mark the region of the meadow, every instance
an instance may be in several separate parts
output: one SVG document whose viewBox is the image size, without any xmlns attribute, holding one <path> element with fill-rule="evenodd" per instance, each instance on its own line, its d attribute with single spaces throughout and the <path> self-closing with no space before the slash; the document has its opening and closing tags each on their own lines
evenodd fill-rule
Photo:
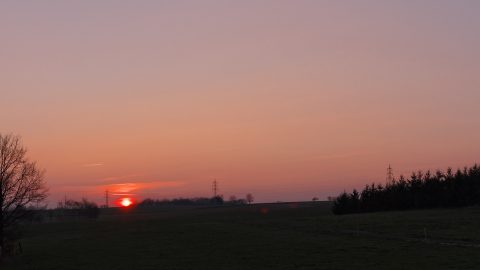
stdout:
<svg viewBox="0 0 480 270">
<path fill-rule="evenodd" d="M 103 209 L 97 220 L 77 220 L 49 222 L 29 225 L 25 230 L 22 242 L 23 253 L 6 261 L 0 266 L 2 270 L 21 269 L 235 269 L 478 269 L 480 265 L 480 207 L 369 213 L 336 216 L 331 213 L 331 204 L 327 202 L 261 204 L 238 206 L 198 207 L 169 207 L 153 209 Z"/>
</svg>

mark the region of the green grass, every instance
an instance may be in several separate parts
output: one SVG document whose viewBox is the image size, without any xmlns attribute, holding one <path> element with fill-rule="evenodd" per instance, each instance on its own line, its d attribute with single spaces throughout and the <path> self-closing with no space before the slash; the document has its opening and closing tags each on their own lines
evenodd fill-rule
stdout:
<svg viewBox="0 0 480 270">
<path fill-rule="evenodd" d="M 329 203 L 303 203 L 297 204 L 270 204 L 235 207 L 221 207 L 199 208 L 182 207 L 124 212 L 111 209 L 94 222 L 85 220 L 36 224 L 28 228 L 22 241 L 24 252 L 0 266 L 1 270 L 16 269 L 320 269 L 478 269 L 480 260 L 480 225 L 480 207 L 363 214 L 339 216 L 331 215 Z M 425 242 L 425 229 L 428 237 Z"/>
</svg>

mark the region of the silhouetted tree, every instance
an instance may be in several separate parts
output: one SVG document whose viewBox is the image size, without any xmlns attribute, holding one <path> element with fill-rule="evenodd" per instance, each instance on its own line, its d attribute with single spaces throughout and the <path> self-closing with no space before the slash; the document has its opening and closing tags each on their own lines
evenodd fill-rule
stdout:
<svg viewBox="0 0 480 270">
<path fill-rule="evenodd" d="M 344 192 L 337 197 L 334 202 L 332 211 L 336 214 L 342 214 L 362 212 L 397 210 L 427 208 L 444 207 L 459 207 L 480 204 L 480 167 L 476 164 L 470 168 L 466 167 L 453 173 L 451 168 L 447 169 L 446 173 L 439 171 L 433 173 L 429 171 L 425 172 L 414 172 L 407 180 L 403 175 L 397 180 L 384 186 L 372 184 L 365 187 L 360 194 L 355 190 L 349 194 Z"/>
<path fill-rule="evenodd" d="M 0 258 L 6 255 L 9 251 L 7 247 L 12 245 L 8 243 L 15 240 L 16 229 L 20 220 L 28 215 L 27 207 L 33 204 L 41 203 L 47 196 L 47 191 L 44 180 L 44 171 L 39 169 L 35 162 L 29 161 L 26 156 L 27 151 L 23 146 L 19 136 L 5 135 L 0 135 Z"/>
<path fill-rule="evenodd" d="M 246 200 L 248 203 L 249 204 L 253 203 L 254 199 L 253 195 L 249 193 L 246 195 Z"/>
<path fill-rule="evenodd" d="M 333 205 L 334 205 L 332 209 L 333 213 L 336 214 L 344 214 L 351 213 L 351 209 L 348 208 L 349 198 L 348 199 L 348 194 L 345 192 L 344 192 L 337 196 L 336 200 L 334 200 Z"/>
</svg>

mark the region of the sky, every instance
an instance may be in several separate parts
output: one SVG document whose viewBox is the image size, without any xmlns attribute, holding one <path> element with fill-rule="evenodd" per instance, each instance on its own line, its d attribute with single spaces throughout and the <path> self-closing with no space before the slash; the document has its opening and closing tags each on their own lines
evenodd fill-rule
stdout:
<svg viewBox="0 0 480 270">
<path fill-rule="evenodd" d="M 105 190 L 109 190 L 113 200 L 128 194 L 136 199 L 211 196 L 213 179 L 218 181 L 220 195 L 242 197 L 251 192 L 257 202 L 312 200 L 312 196 L 322 199 L 372 182 L 383 183 L 390 163 L 396 176 L 419 170 L 455 168 L 479 162 L 480 101 L 480 0 L 379 1 L 310 1 L 306 0 L 222 1 L 6 1 L 0 2 L 0 132 L 21 135 L 30 157 L 46 170 L 46 180 L 50 189 L 49 205 L 54 205 L 65 196 L 75 199 L 83 197 L 102 203 Z"/>
</svg>

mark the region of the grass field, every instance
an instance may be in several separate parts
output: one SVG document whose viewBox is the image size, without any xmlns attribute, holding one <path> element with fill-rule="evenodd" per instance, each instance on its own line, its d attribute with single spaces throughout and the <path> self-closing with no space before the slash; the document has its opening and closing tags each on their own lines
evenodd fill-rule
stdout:
<svg viewBox="0 0 480 270">
<path fill-rule="evenodd" d="M 338 216 L 331 215 L 329 202 L 308 203 L 262 204 L 247 206 L 232 206 L 200 208 L 180 207 L 150 210 L 132 210 L 125 212 L 115 209 L 104 210 L 98 220 L 83 220 L 37 224 L 27 228 L 23 240 L 23 253 L 1 265 L 0 269 L 246 269 L 480 269 L 480 207 L 379 213 Z"/>
</svg>

